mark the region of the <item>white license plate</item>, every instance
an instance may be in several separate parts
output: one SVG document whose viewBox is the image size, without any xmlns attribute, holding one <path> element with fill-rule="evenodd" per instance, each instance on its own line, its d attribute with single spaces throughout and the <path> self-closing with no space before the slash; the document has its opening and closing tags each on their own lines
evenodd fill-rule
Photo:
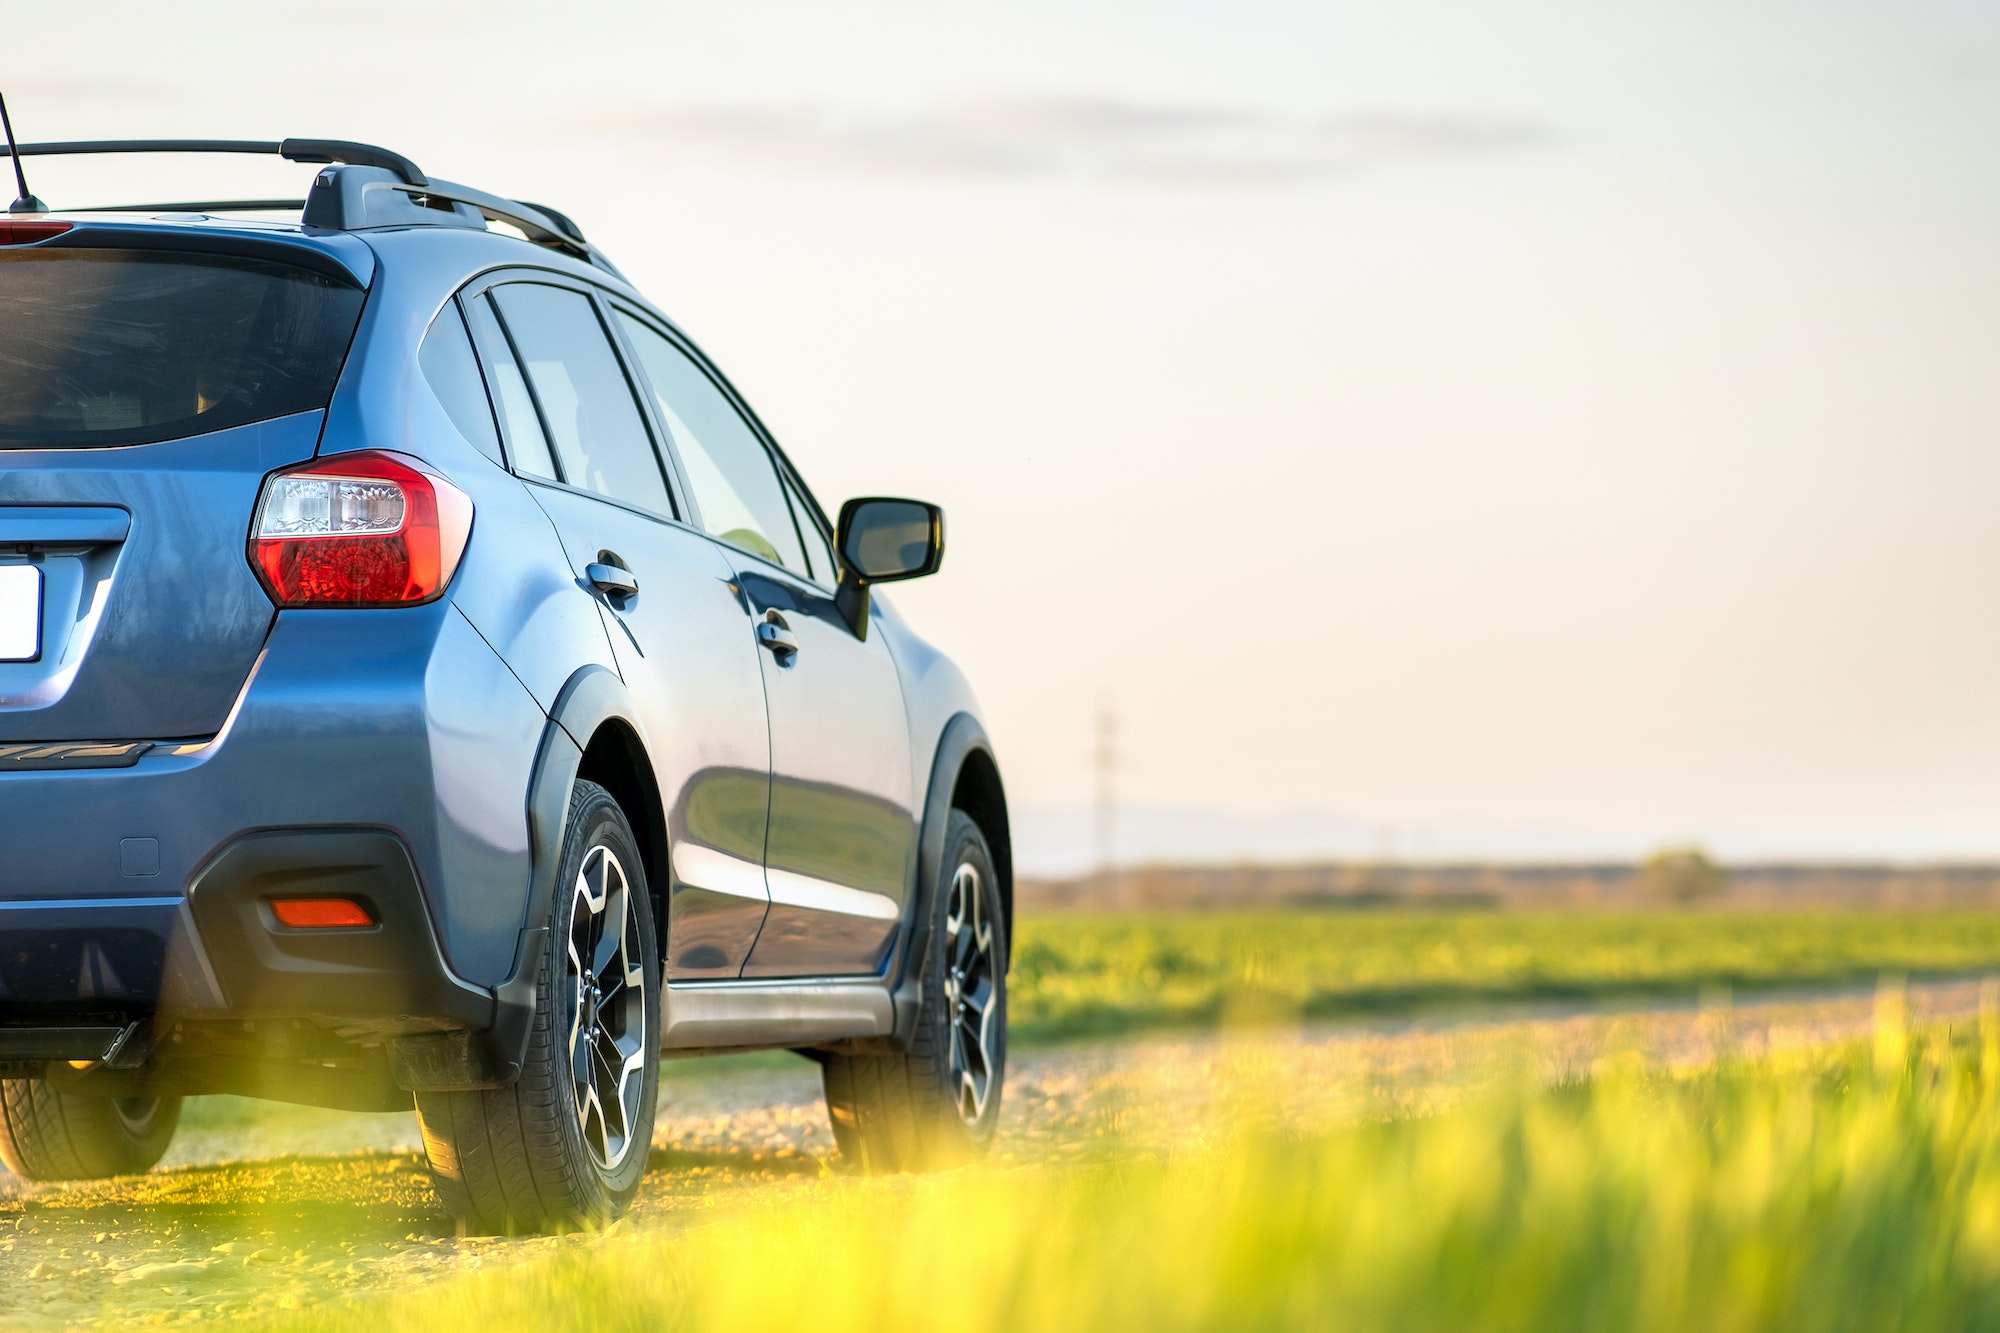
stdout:
<svg viewBox="0 0 2000 1333">
<path fill-rule="evenodd" d="M 40 567 L 29 565 L 0 565 L 0 662 L 35 661 L 40 655 L 43 574 Z"/>
</svg>

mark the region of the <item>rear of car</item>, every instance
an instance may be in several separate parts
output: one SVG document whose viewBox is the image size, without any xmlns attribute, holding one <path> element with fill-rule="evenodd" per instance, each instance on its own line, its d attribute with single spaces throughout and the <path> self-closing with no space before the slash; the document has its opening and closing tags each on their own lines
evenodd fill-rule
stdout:
<svg viewBox="0 0 2000 1333">
<path fill-rule="evenodd" d="M 478 635 L 441 597 L 468 539 L 472 502 L 421 459 L 355 438 L 325 439 L 330 405 L 363 325 L 376 265 L 365 241 L 267 227 L 50 221 L 0 251 L 0 1075 L 47 1071 L 102 1093 L 240 1090 L 365 1108 L 408 1105 L 391 1068 L 397 1038 L 482 1031 L 494 1023 L 494 990 L 514 965 L 528 865 L 521 792 L 546 717 Z M 488 921 L 463 921 L 423 891 L 449 864 L 464 877 L 500 879 Z M 471 834 L 446 817 L 453 782 L 482 765 L 513 770 L 495 802 L 512 822 L 457 801 Z M 120 1072 L 144 1066 L 147 1085 L 123 1088 Z"/>
</svg>

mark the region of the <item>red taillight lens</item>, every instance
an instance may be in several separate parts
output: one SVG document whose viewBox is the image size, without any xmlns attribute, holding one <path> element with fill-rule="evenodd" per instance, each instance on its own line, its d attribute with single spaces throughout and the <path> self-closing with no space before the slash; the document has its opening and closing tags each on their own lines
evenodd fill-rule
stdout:
<svg viewBox="0 0 2000 1333">
<path fill-rule="evenodd" d="M 356 928 L 372 927 L 377 923 L 367 909 L 360 904 L 345 898 L 293 898 L 269 900 L 269 906 L 276 921 L 284 927 L 296 929 Z"/>
<path fill-rule="evenodd" d="M 266 481 L 251 531 L 250 558 L 271 597 L 281 607 L 379 607 L 418 604 L 435 599 L 450 581 L 468 538 L 473 505 L 461 491 L 411 458 L 382 451 L 371 450 L 323 457 L 271 475 Z"/>
<path fill-rule="evenodd" d="M 72 229 L 72 223 L 46 220 L 28 220 L 0 215 L 0 245 L 28 244 L 46 240 Z"/>
</svg>

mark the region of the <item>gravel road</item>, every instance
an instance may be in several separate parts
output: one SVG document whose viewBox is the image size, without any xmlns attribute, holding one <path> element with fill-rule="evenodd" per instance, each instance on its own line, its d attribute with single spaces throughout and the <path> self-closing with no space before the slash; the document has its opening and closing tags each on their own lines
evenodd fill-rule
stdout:
<svg viewBox="0 0 2000 1333">
<path fill-rule="evenodd" d="M 455 1238 L 431 1200 L 413 1114 L 358 1115 L 226 1098 L 190 1101 L 182 1132 L 162 1167 L 145 1176 L 82 1185 L 34 1186 L 0 1175 L 0 1325 L 16 1328 L 203 1321 L 423 1285 L 449 1273 L 517 1262 L 561 1247 L 600 1244 L 598 1236 L 512 1240 Z M 1234 1116 L 1276 1117 L 1301 1128 L 1444 1107 L 1498 1077 L 1569 1077 L 1620 1054 L 1675 1068 L 1703 1064 L 1730 1050 L 1753 1055 L 1868 1035 L 1880 1000 L 1872 991 L 1613 1008 L 1525 1006 L 1503 1012 L 1331 1025 L 1277 1036 L 1269 1031 L 1046 1048 L 1014 1055 L 996 1165 L 1038 1164 L 1113 1150 L 1169 1154 L 1211 1135 Z M 651 1172 L 631 1216 L 612 1229 L 675 1232 L 730 1210 L 823 1189 L 842 1168 L 828 1133 L 816 1066 L 794 1056 L 760 1055 L 668 1063 Z M 1968 1019 L 1979 1010 L 1980 982 L 1913 985 L 1902 998 L 1911 1021 Z"/>
</svg>

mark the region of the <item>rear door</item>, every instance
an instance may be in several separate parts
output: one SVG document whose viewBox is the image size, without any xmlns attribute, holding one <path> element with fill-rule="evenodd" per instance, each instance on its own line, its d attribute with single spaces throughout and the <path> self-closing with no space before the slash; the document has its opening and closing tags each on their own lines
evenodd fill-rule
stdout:
<svg viewBox="0 0 2000 1333">
<path fill-rule="evenodd" d="M 722 979 L 738 975 L 765 919 L 768 902 L 761 869 L 769 800 L 768 726 L 749 611 L 729 565 L 707 539 L 675 522 L 677 506 L 651 432 L 606 331 L 598 298 L 586 287 L 550 279 L 494 281 L 470 294 L 464 305 L 502 419 L 509 461 L 553 520 L 579 580 L 588 585 L 590 564 L 623 567 L 637 586 L 631 595 L 598 593 L 610 622 L 614 652 L 643 724 L 669 825 L 668 946 L 663 960 L 669 980 Z"/>
<path fill-rule="evenodd" d="M 834 608 L 832 557 L 820 520 L 754 427 L 702 364 L 648 319 L 620 307 L 617 320 L 641 367 L 688 481 L 702 526 L 720 542 L 756 617 L 771 728 L 772 780 L 766 874 L 772 909 L 743 974 L 748 977 L 866 975 L 880 971 L 900 921 L 916 840 L 906 716 L 897 671 L 880 635 L 859 639 Z"/>
<path fill-rule="evenodd" d="M 256 660 L 275 613 L 246 560 L 246 534 L 262 479 L 269 470 L 310 457 L 365 299 L 362 280 L 327 253 L 265 242 L 254 255 L 160 248 L 161 236 L 107 235 L 97 247 L 81 229 L 55 244 L 0 248 L 0 761 L 28 754 L 27 742 L 100 741 L 136 742 L 205 738 L 219 731 Z"/>
</svg>

